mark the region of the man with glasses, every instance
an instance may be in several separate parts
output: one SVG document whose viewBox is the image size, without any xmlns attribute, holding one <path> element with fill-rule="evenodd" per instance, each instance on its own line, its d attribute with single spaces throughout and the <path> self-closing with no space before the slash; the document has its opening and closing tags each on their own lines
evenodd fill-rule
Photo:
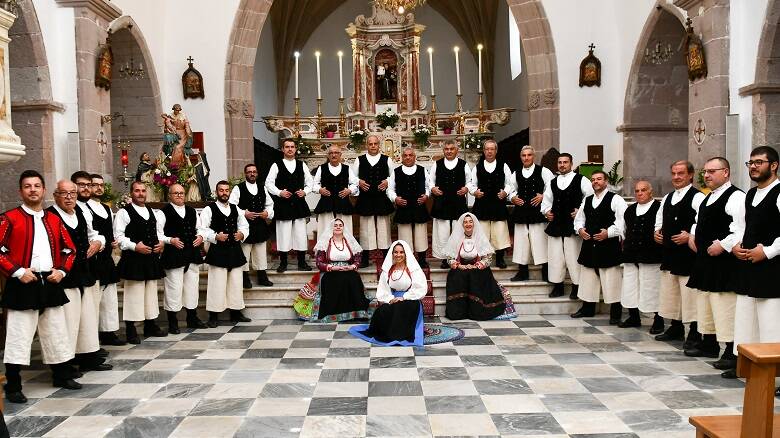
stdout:
<svg viewBox="0 0 780 438">
<path fill-rule="evenodd" d="M 352 165 L 352 172 L 357 175 L 360 192 L 357 198 L 355 210 L 359 217 L 359 243 L 363 249 L 360 267 L 367 267 L 369 263 L 369 253 L 373 250 L 381 250 L 384 258 L 391 242 L 390 216 L 395 210 L 393 205 L 386 195 L 391 170 L 389 156 L 380 153 L 380 140 L 378 136 L 372 134 L 367 137 L 367 152 L 356 159 Z"/>
<path fill-rule="evenodd" d="M 739 261 L 739 288 L 737 292 L 734 329 L 734 349 L 740 343 L 755 343 L 780 342 L 780 290 L 777 286 L 778 273 L 780 269 L 780 184 L 777 177 L 778 167 L 778 152 L 771 147 L 761 146 L 753 150 L 747 164 L 751 180 L 758 185 L 749 190 L 745 198 L 745 228 L 742 240 L 733 250 L 734 254 Z M 733 368 L 723 372 L 722 377 L 735 378 L 736 374 Z"/>
<path fill-rule="evenodd" d="M 327 149 L 328 161 L 318 167 L 314 176 L 313 192 L 321 194 L 313 213 L 317 215 L 317 232 L 320 237 L 335 217 L 343 220 L 345 232 L 352 234 L 352 219 L 353 207 L 348 197 L 358 195 L 358 179 L 349 167 L 342 164 L 342 152 L 340 146 L 332 145 Z"/>
<path fill-rule="evenodd" d="M 691 229 L 690 247 L 697 253 L 687 286 L 697 290 L 697 314 L 698 328 L 702 335 L 702 340 L 699 344 L 684 350 L 685 356 L 718 358 L 720 350 L 719 342 L 723 342 L 727 345 L 720 359 L 712 364 L 716 369 L 727 370 L 736 367 L 736 357 L 733 353 L 734 329 L 736 297 L 735 291 L 738 290 L 737 260 L 732 252 L 742 238 L 745 226 L 745 194 L 730 183 L 730 164 L 724 157 L 714 157 L 706 162 L 703 169 L 706 186 L 711 190 L 699 207 L 696 218 L 696 222 Z"/>
</svg>

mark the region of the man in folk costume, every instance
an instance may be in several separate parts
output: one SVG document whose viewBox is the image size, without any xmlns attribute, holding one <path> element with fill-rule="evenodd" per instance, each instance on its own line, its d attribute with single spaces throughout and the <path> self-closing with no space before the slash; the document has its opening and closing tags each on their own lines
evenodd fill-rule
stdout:
<svg viewBox="0 0 780 438">
<path fill-rule="evenodd" d="M 571 299 L 577 299 L 578 294 L 580 266 L 578 262 L 582 240 L 575 232 L 573 222 L 583 198 L 594 193 L 589 180 L 572 171 L 572 155 L 563 152 L 558 158 L 557 163 L 559 174 L 546 186 L 541 206 L 541 211 L 545 216 L 548 222 L 545 232 L 548 236 L 547 243 L 548 269 L 548 281 L 554 285 L 549 297 L 559 297 L 564 295 L 564 281 L 567 268 L 572 282 Z"/>
<path fill-rule="evenodd" d="M 701 340 L 696 321 L 696 292 L 687 286 L 695 257 L 695 253 L 689 248 L 688 244 L 691 228 L 695 222 L 696 213 L 705 195 L 692 186 L 694 174 L 694 165 L 687 160 L 675 161 L 671 166 L 671 180 L 674 192 L 665 195 L 661 202 L 661 206 L 657 214 L 654 239 L 663 246 L 662 255 L 659 300 L 659 316 L 670 319 L 670 326 L 663 332 L 654 338 L 659 341 L 681 340 L 685 339 L 684 348 L 690 348 Z M 685 336 L 684 323 L 690 323 L 687 340 Z"/>
<path fill-rule="evenodd" d="M 575 313 L 570 316 L 574 318 L 594 316 L 601 293 L 605 303 L 610 305 L 610 325 L 619 325 L 622 314 L 622 307 L 620 303 L 622 286 L 621 249 L 621 239 L 623 235 L 623 218 L 627 205 L 623 198 L 607 190 L 607 177 L 605 172 L 598 170 L 591 175 L 591 183 L 594 193 L 583 200 L 575 218 L 573 228 L 583 241 L 578 261 L 580 265 L 580 286 L 579 297 L 583 302 L 582 307 Z"/>
<path fill-rule="evenodd" d="M 711 191 L 702 202 L 697 213 L 696 222 L 691 230 L 690 246 L 696 253 L 695 261 L 687 286 L 697 290 L 697 314 L 698 328 L 702 335 L 702 342 L 683 351 L 686 356 L 717 358 L 720 352 L 719 342 L 724 342 L 726 347 L 720 359 L 712 364 L 717 369 L 728 370 L 736 367 L 736 357 L 733 352 L 736 297 L 735 291 L 739 290 L 738 261 L 732 251 L 742 239 L 745 228 L 745 194 L 730 183 L 730 164 L 725 158 L 716 157 L 707 161 L 704 166 L 704 177 L 706 185 Z"/>
<path fill-rule="evenodd" d="M 69 336 L 69 346 L 75 354 L 75 358 L 70 362 L 74 365 L 78 365 L 82 372 L 91 370 L 104 371 L 112 369 L 112 365 L 104 364 L 105 358 L 97 352 L 100 348 L 98 337 L 98 306 L 96 302 L 100 289 L 95 275 L 91 270 L 90 258 L 103 248 L 104 238 L 92 228 L 92 217 L 88 210 L 83 210 L 75 204 L 78 193 L 77 185 L 70 181 L 60 180 L 54 193 L 55 204 L 47 209 L 60 217 L 76 248 L 76 258 L 69 274 L 60 283 L 64 290 L 69 301 L 64 307 Z M 86 180 L 78 172 L 73 178 L 82 183 Z M 86 178 L 88 185 L 92 178 Z"/>
<path fill-rule="evenodd" d="M 352 235 L 352 214 L 354 209 L 350 200 L 350 196 L 358 196 L 358 180 L 350 167 L 342 164 L 342 152 L 340 147 L 332 144 L 327 151 L 327 162 L 319 166 L 314 175 L 312 192 L 319 193 L 320 198 L 314 210 L 317 217 L 317 230 L 318 236 L 324 233 L 330 223 L 335 217 L 343 221 L 346 232 Z"/>
<path fill-rule="evenodd" d="M 31 347 L 37 330 L 40 343 L 43 362 L 51 366 L 54 386 L 77 390 L 82 386 L 72 379 L 67 362 L 75 356 L 67 341 L 68 332 L 63 305 L 69 301 L 60 283 L 73 265 L 76 255 L 75 246 L 61 220 L 54 214 L 43 209 L 45 184 L 42 176 L 36 171 L 26 170 L 20 176 L 19 183 L 22 205 L 0 215 L 0 272 L 7 280 L 0 302 L 7 313 L 4 360 L 6 381 L 5 396 L 11 403 L 26 403 L 27 399 L 22 392 L 21 366 L 30 364 Z"/>
<path fill-rule="evenodd" d="M 780 184 L 777 177 L 778 165 L 778 153 L 774 148 L 761 146 L 754 149 L 747 164 L 751 180 L 758 185 L 747 192 L 745 203 L 745 231 L 741 242 L 734 249 L 733 253 L 739 260 L 740 285 L 736 303 L 734 335 L 734 348 L 741 343 L 757 343 L 780 342 L 780 290 L 777 286 L 777 275 L 780 270 Z M 733 368 L 724 372 L 723 377 L 736 377 Z"/>
<path fill-rule="evenodd" d="M 98 174 L 91 174 L 90 198 L 85 204 L 92 216 L 93 227 L 105 240 L 105 248 L 90 259 L 92 272 L 97 276 L 102 295 L 99 306 L 98 326 L 99 330 L 99 340 L 101 344 L 118 346 L 125 345 L 125 341 L 121 340 L 116 334 L 119 329 L 118 298 L 116 286 L 119 280 L 118 272 L 112 254 L 112 250 L 118 247 L 118 242 L 114 239 L 113 228 L 113 213 L 108 205 L 102 203 L 100 199 L 104 193 L 104 181 L 102 176 Z"/>
<path fill-rule="evenodd" d="M 243 210 L 228 202 L 231 189 L 227 181 L 219 181 L 216 186 L 217 201 L 210 204 L 201 211 L 198 233 L 210 244 L 205 259 L 208 266 L 208 276 L 206 309 L 209 313 L 208 327 L 217 327 L 219 314 L 229 308 L 231 322 L 248 322 L 252 320 L 242 314 L 241 310 L 245 308 L 243 296 L 242 279 L 242 266 L 247 262 L 240 245 L 249 233 L 249 225 Z"/>
<path fill-rule="evenodd" d="M 388 199 L 386 192 L 392 171 L 389 156 L 380 153 L 380 138 L 375 135 L 368 135 L 367 140 L 367 152 L 356 159 L 352 165 L 352 171 L 358 178 L 358 185 L 360 190 L 355 207 L 355 212 L 360 216 L 359 229 L 359 239 L 362 249 L 361 267 L 367 267 L 369 263 L 369 253 L 373 250 L 381 250 L 384 258 L 389 247 L 391 235 L 391 221 L 390 216 L 395 210 L 392 202 Z"/>
<path fill-rule="evenodd" d="M 425 169 L 416 163 L 416 153 L 414 148 L 406 147 L 402 152 L 402 165 L 395 168 L 388 181 L 387 195 L 390 201 L 395 204 L 397 209 L 394 218 L 398 233 L 398 239 L 407 242 L 416 254 L 420 266 L 427 269 L 426 254 L 428 247 L 427 220 L 431 219 L 425 204 L 428 199 L 430 191 Z"/>
<path fill-rule="evenodd" d="M 520 154 L 523 167 L 510 176 L 510 200 L 514 206 L 510 219 L 514 226 L 514 233 L 513 262 L 518 264 L 518 272 L 510 281 L 525 281 L 529 279 L 529 272 L 528 265 L 532 262 L 542 267 L 542 280 L 548 281 L 547 236 L 545 230 L 548 221 L 541 212 L 541 205 L 545 189 L 555 176 L 550 170 L 534 163 L 534 150 L 532 146 L 526 145 L 521 150 Z"/>
<path fill-rule="evenodd" d="M 120 278 L 124 280 L 123 309 L 123 317 L 126 327 L 127 343 L 140 344 L 140 339 L 134 323 L 144 321 L 144 336 L 164 337 L 168 335 L 154 322 L 159 315 L 158 292 L 157 288 L 158 280 L 164 277 L 164 272 L 160 263 L 160 256 L 164 247 L 162 230 L 158 228 L 158 218 L 153 210 L 146 205 L 146 185 L 142 182 L 136 181 L 131 184 L 131 203 L 117 212 L 114 224 L 114 235 L 122 251 L 118 267 Z"/>
<path fill-rule="evenodd" d="M 285 139 L 282 146 L 283 158 L 280 162 L 272 164 L 265 182 L 265 187 L 273 197 L 276 225 L 277 250 L 280 258 L 280 264 L 276 272 L 286 272 L 288 265 L 288 252 L 294 249 L 298 254 L 298 270 L 307 271 L 313 270 L 306 262 L 306 253 L 308 246 L 306 227 L 306 220 L 310 215 L 310 210 L 305 198 L 306 194 L 312 192 L 313 180 L 308 167 L 304 162 L 296 159 L 296 145 L 293 139 Z"/>
<path fill-rule="evenodd" d="M 435 161 L 428 174 L 430 192 L 433 197 L 433 204 L 431 212 L 433 219 L 432 242 L 433 256 L 442 260 L 441 269 L 448 269 L 449 267 L 444 249 L 451 233 L 453 222 L 468 210 L 467 201 L 468 187 L 471 177 L 471 172 L 466 161 L 458 157 L 458 147 L 455 140 L 449 139 L 444 142 L 443 149 L 444 157 Z"/>
<path fill-rule="evenodd" d="M 510 190 L 511 172 L 508 165 L 496 159 L 498 147 L 496 141 L 491 139 L 484 142 L 483 147 L 483 157 L 472 170 L 468 187 L 469 191 L 475 198 L 472 211 L 479 220 L 485 234 L 495 250 L 496 262 L 496 267 L 503 268 L 507 266 L 504 260 L 504 252 L 510 245 L 509 233 L 507 220 L 509 216 L 506 204 L 507 196 Z"/>
<path fill-rule="evenodd" d="M 636 202 L 627 208 L 623 216 L 624 230 L 624 236 L 622 257 L 623 267 L 623 284 L 621 298 L 621 305 L 628 309 L 629 317 L 618 325 L 623 328 L 641 326 L 640 312 L 655 312 L 654 321 L 649 334 L 658 334 L 663 332 L 664 326 L 663 318 L 658 315 L 659 299 L 660 269 L 662 257 L 662 246 L 654 240 L 654 233 L 656 216 L 661 204 L 653 198 L 653 190 L 649 181 L 641 180 L 635 183 L 635 196 Z"/>
<path fill-rule="evenodd" d="M 203 261 L 201 252 L 203 241 L 203 237 L 197 234 L 198 214 L 193 207 L 184 205 L 185 191 L 183 185 L 175 184 L 168 188 L 168 196 L 171 201 L 161 210 L 158 227 L 162 228 L 163 234 L 162 241 L 166 244 L 160 258 L 160 263 L 165 272 L 164 285 L 164 296 L 163 307 L 167 313 L 168 327 L 168 332 L 172 334 L 179 334 L 180 330 L 178 326 L 177 313 L 184 307 L 186 311 L 186 320 L 188 328 L 205 328 L 206 326 L 197 316 L 197 311 L 199 295 L 200 265 Z"/>
<path fill-rule="evenodd" d="M 249 226 L 249 234 L 241 245 L 247 263 L 243 268 L 243 288 L 252 288 L 249 275 L 250 265 L 256 272 L 256 279 L 259 286 L 273 286 L 267 275 L 267 257 L 266 242 L 270 236 L 271 228 L 269 224 L 274 215 L 273 206 L 273 201 L 263 185 L 257 184 L 258 170 L 255 164 L 250 163 L 244 166 L 245 181 L 233 187 L 229 199 L 229 203 L 236 205 L 243 210 Z"/>
</svg>

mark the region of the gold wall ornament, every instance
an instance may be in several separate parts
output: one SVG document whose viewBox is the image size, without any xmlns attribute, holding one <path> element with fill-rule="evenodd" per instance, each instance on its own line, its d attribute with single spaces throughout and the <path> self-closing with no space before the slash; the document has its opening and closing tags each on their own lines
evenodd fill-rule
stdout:
<svg viewBox="0 0 780 438">
<path fill-rule="evenodd" d="M 399 13 L 399 15 L 412 10 L 417 7 L 422 6 L 427 0 L 374 0 L 374 3 L 378 6 L 386 10 Z"/>
<path fill-rule="evenodd" d="M 689 16 L 686 23 L 686 32 L 687 32 L 685 41 L 686 53 L 685 53 L 689 79 L 692 82 L 699 78 L 706 78 L 708 73 L 703 44 L 700 38 L 693 32 L 692 21 Z"/>
<path fill-rule="evenodd" d="M 585 86 L 589 87 L 601 85 L 601 62 L 594 54 L 595 45 L 592 42 L 589 46 L 589 54 L 581 61 L 579 72 L 579 86 L 581 87 Z"/>
<path fill-rule="evenodd" d="M 109 29 L 105 44 L 99 46 L 97 52 L 95 78 L 95 86 L 107 90 L 111 90 L 112 72 L 114 61 L 114 57 L 111 46 L 111 31 Z"/>
</svg>

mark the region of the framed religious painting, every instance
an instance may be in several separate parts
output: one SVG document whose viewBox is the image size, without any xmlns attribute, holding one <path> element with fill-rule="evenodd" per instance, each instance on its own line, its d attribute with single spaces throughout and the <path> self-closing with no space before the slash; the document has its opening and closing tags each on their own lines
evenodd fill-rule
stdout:
<svg viewBox="0 0 780 438">
<path fill-rule="evenodd" d="M 194 99 L 198 98 L 203 99 L 205 96 L 202 76 L 198 70 L 194 68 L 193 63 L 194 59 L 190 56 L 188 59 L 188 67 L 182 75 L 182 79 L 183 95 L 185 99 Z"/>
<path fill-rule="evenodd" d="M 686 49 L 685 53 L 689 79 L 692 82 L 699 78 L 705 78 L 708 73 L 703 44 L 701 40 L 694 32 L 691 18 L 689 17 L 686 22 L 687 27 L 686 32 L 685 45 Z"/>
<path fill-rule="evenodd" d="M 112 70 L 114 59 L 111 44 L 111 32 L 109 31 L 106 39 L 106 43 L 98 48 L 96 60 L 95 81 L 95 86 L 106 90 L 110 90 L 112 78 Z"/>
<path fill-rule="evenodd" d="M 601 62 L 594 54 L 595 45 L 591 44 L 589 47 L 589 54 L 581 61 L 579 72 L 579 86 L 581 87 L 585 86 L 589 87 L 601 85 Z"/>
</svg>

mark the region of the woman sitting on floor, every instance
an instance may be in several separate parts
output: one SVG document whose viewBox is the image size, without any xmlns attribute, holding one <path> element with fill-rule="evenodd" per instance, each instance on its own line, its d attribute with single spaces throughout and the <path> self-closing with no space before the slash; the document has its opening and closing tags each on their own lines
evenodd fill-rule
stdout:
<svg viewBox="0 0 780 438">
<path fill-rule="evenodd" d="M 445 247 L 444 253 L 447 257 L 450 268 L 446 283 L 446 317 L 452 320 L 469 319 L 475 320 L 506 319 L 516 316 L 512 302 L 508 292 L 495 281 L 490 266 L 494 251 L 476 217 L 470 213 L 464 213 L 453 226 L 452 233 Z"/>
<path fill-rule="evenodd" d="M 317 266 L 320 272 L 318 287 L 311 306 L 310 322 L 336 322 L 354 319 L 366 319 L 370 317 L 369 306 L 370 301 L 365 295 L 365 289 L 357 269 L 360 263 L 362 249 L 352 235 L 345 231 L 343 221 L 339 219 L 333 219 L 314 247 Z"/>
<path fill-rule="evenodd" d="M 352 335 L 377 345 L 423 346 L 423 311 L 420 299 L 427 294 L 427 279 L 407 242 L 399 240 L 390 245 L 391 252 L 386 256 L 382 266 L 382 271 L 378 281 L 376 297 L 380 305 L 374 312 L 369 325 L 352 326 L 349 331 Z"/>
</svg>

